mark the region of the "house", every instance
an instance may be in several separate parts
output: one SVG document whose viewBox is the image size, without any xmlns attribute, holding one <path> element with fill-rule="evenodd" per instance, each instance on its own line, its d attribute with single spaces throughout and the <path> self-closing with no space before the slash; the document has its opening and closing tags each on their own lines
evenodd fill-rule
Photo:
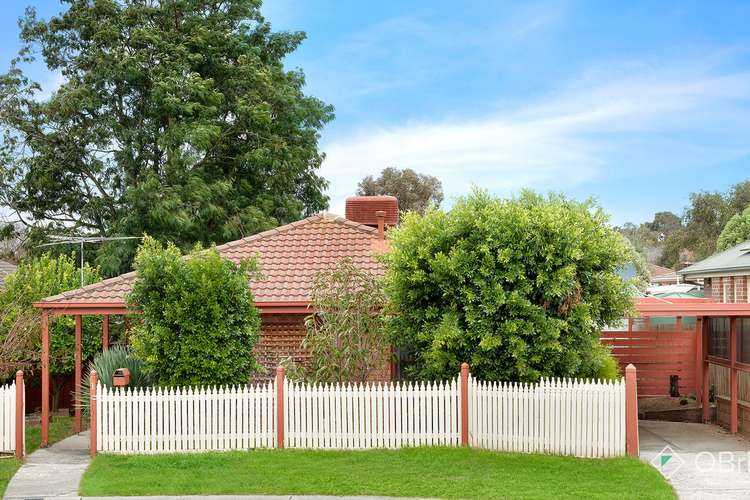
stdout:
<svg viewBox="0 0 750 500">
<path fill-rule="evenodd" d="M 664 396 L 676 392 L 682 395 L 693 394 L 701 401 L 703 421 L 713 420 L 725 426 L 733 433 L 739 432 L 750 437 L 750 304 L 750 240 L 682 269 L 676 272 L 685 284 L 703 283 L 705 298 L 698 298 L 679 295 L 639 297 L 634 302 L 639 315 L 628 320 L 625 329 L 602 332 L 602 341 L 609 346 L 620 363 L 633 363 L 638 369 L 639 396 Z M 715 401 L 716 416 L 712 416 L 711 401 Z"/>
<path fill-rule="evenodd" d="M 712 298 L 714 302 L 729 304 L 743 304 L 750 303 L 750 240 L 714 255 L 683 269 L 677 272 L 685 282 L 694 282 L 703 281 L 705 296 Z"/>
<path fill-rule="evenodd" d="M 6 275 L 7 276 L 15 272 L 16 266 L 13 264 L 4 260 L 0 260 L 0 288 L 3 288 Z"/>
<path fill-rule="evenodd" d="M 346 200 L 346 218 L 328 214 L 311 216 L 305 219 L 218 246 L 219 253 L 235 262 L 248 257 L 257 256 L 263 278 L 250 282 L 255 302 L 261 314 L 261 330 L 259 340 L 255 347 L 258 362 L 271 374 L 281 360 L 288 357 L 304 364 L 308 356 L 301 344 L 306 332 L 304 322 L 310 312 L 311 286 L 316 273 L 333 267 L 344 258 L 351 258 L 356 265 L 378 275 L 384 274 L 384 267 L 375 256 L 387 249 L 384 232 L 387 227 L 396 225 L 398 221 L 398 200 L 390 195 L 369 197 L 352 197 Z M 104 344 L 108 344 L 109 314 L 125 314 L 127 310 L 126 298 L 136 278 L 134 271 L 101 282 L 46 298 L 34 306 L 49 314 L 87 315 L 96 314 L 104 316 Z M 390 364 L 384 359 L 383 368 L 373 376 L 378 380 L 390 380 Z"/>
<path fill-rule="evenodd" d="M 677 285 L 679 282 L 679 275 L 672 269 L 654 264 L 649 264 L 650 282 L 650 286 L 660 286 Z"/>
</svg>

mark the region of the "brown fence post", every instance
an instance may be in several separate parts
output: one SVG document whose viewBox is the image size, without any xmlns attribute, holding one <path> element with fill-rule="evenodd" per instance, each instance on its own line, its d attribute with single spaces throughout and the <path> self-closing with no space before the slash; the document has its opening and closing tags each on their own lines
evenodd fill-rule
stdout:
<svg viewBox="0 0 750 500">
<path fill-rule="evenodd" d="M 639 452 L 638 415 L 637 390 L 637 376 L 636 367 L 632 364 L 628 364 L 625 370 L 626 410 L 626 451 L 629 456 L 639 457 Z"/>
<path fill-rule="evenodd" d="M 461 419 L 460 438 L 461 446 L 465 447 L 469 445 L 469 386 L 468 382 L 469 376 L 469 367 L 468 363 L 461 363 L 460 380 L 460 403 Z"/>
<path fill-rule="evenodd" d="M 19 370 L 16 374 L 15 382 L 16 398 L 15 403 L 16 407 L 15 422 L 15 454 L 16 458 L 20 459 L 24 457 L 25 441 L 24 429 L 25 423 L 25 388 L 23 375 L 23 371 Z"/>
<path fill-rule="evenodd" d="M 284 449 L 284 387 L 285 371 L 284 367 L 277 367 L 276 376 L 276 391 L 277 413 L 276 419 L 277 439 L 277 449 Z"/>
<path fill-rule="evenodd" d="M 89 431 L 90 433 L 90 453 L 91 457 L 96 456 L 97 450 L 97 414 L 96 401 L 97 395 L 96 395 L 98 379 L 96 371 L 92 370 L 90 374 L 90 390 L 89 405 L 90 427 Z"/>
</svg>

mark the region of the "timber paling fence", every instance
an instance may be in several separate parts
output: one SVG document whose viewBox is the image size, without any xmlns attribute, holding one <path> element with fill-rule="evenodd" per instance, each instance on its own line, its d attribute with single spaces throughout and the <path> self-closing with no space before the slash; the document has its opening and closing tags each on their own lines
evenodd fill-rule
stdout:
<svg viewBox="0 0 750 500">
<path fill-rule="evenodd" d="M 91 453 L 156 453 L 243 450 L 258 448 L 360 449 L 424 446 L 465 446 L 502 451 L 532 452 L 587 457 L 611 457 L 637 453 L 637 418 L 635 368 L 627 370 L 626 377 L 615 381 L 552 379 L 533 384 L 486 382 L 473 379 L 464 364 L 459 377 L 448 382 L 364 384 L 311 384 L 288 381 L 280 368 L 274 382 L 238 387 L 170 388 L 111 388 L 100 385 L 92 373 L 92 417 Z"/>
<path fill-rule="evenodd" d="M 17 458 L 23 457 L 25 445 L 25 394 L 23 376 L 23 371 L 18 371 L 14 381 L 8 384 L 0 386 L 0 453 L 6 454 L 14 453 Z"/>
</svg>

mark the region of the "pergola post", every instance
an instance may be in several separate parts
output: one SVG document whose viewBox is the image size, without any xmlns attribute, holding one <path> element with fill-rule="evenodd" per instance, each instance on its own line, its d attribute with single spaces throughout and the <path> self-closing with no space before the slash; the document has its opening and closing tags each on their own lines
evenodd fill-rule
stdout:
<svg viewBox="0 0 750 500">
<path fill-rule="evenodd" d="M 730 320 L 730 433 L 738 433 L 738 371 L 736 367 L 737 353 L 737 317 L 731 317 Z"/>
<path fill-rule="evenodd" d="M 708 317 L 702 317 L 702 324 L 700 329 L 702 350 L 700 368 L 699 372 L 702 378 L 702 393 L 703 423 L 710 423 L 710 393 L 709 374 L 708 351 L 708 331 L 710 323 Z"/>
<path fill-rule="evenodd" d="M 47 311 L 42 311 L 41 321 L 42 335 L 42 357 L 41 361 L 42 367 L 41 381 L 42 389 L 42 396 L 41 435 L 41 448 L 48 447 L 49 439 L 50 382 L 49 377 L 49 317 Z"/>
<path fill-rule="evenodd" d="M 109 315 L 104 313 L 102 320 L 102 343 L 103 351 L 105 352 L 109 350 Z"/>
<path fill-rule="evenodd" d="M 74 426 L 75 433 L 81 433 L 81 398 L 82 376 L 82 315 L 75 315 L 75 377 Z"/>
<path fill-rule="evenodd" d="M 696 317 L 696 325 L 694 334 L 695 338 L 695 391 L 696 399 L 701 398 L 703 393 L 703 317 Z"/>
</svg>

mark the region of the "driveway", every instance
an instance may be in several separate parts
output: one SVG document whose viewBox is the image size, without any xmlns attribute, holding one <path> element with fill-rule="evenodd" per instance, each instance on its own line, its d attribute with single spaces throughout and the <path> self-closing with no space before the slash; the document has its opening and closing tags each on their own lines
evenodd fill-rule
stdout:
<svg viewBox="0 0 750 500">
<path fill-rule="evenodd" d="M 736 435 L 732 435 L 718 426 L 707 424 L 681 423 L 654 421 L 639 421 L 641 459 L 651 463 L 659 469 L 672 483 L 681 499 L 750 499 L 750 441 Z"/>
</svg>

